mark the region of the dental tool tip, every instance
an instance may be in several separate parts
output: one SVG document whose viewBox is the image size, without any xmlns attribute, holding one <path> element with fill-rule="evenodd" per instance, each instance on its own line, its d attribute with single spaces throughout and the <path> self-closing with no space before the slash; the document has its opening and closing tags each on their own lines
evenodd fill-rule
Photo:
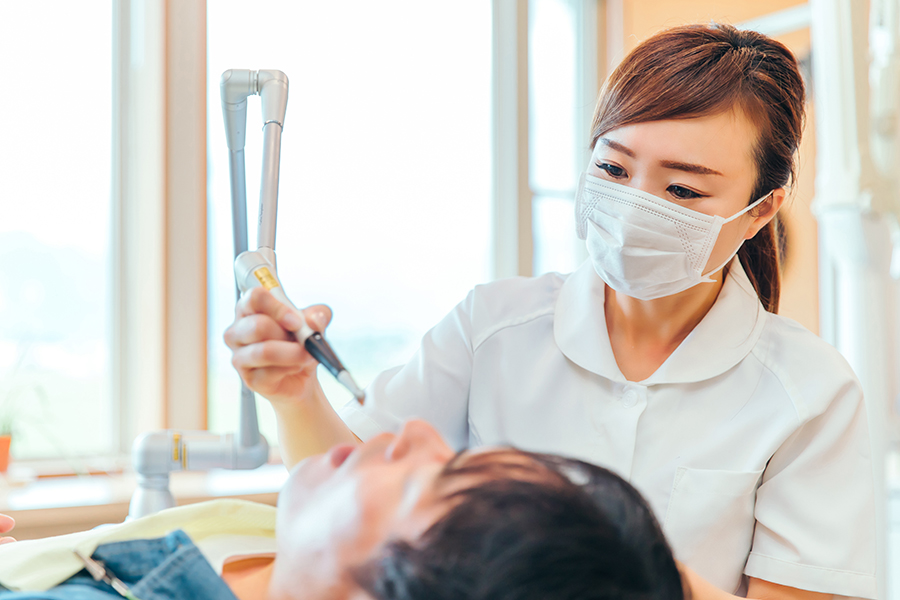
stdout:
<svg viewBox="0 0 900 600">
<path fill-rule="evenodd" d="M 355 397 L 359 404 L 363 404 L 365 394 L 357 385 L 350 374 L 345 369 L 337 375 L 337 380 L 347 388 Z"/>
</svg>

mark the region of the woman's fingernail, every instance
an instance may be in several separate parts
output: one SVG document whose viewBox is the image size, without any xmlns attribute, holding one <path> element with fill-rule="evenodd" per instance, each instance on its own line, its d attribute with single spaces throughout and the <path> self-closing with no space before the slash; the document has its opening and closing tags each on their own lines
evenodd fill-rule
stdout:
<svg viewBox="0 0 900 600">
<path fill-rule="evenodd" d="M 289 312 L 283 317 L 282 322 L 283 324 L 288 330 L 295 331 L 301 328 L 302 323 L 299 316 L 293 312 Z"/>
<path fill-rule="evenodd" d="M 319 331 L 323 331 L 327 325 L 327 317 L 325 313 L 320 311 L 317 311 L 311 315 L 313 321 L 315 325 L 315 329 Z"/>
</svg>

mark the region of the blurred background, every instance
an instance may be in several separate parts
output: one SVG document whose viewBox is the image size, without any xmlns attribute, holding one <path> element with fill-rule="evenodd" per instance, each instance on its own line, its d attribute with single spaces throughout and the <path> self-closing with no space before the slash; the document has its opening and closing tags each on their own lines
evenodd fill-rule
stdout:
<svg viewBox="0 0 900 600">
<path fill-rule="evenodd" d="M 230 68 L 271 68 L 285 71 L 291 83 L 282 154 L 277 250 L 284 287 L 297 305 L 325 302 L 336 311 L 329 337 L 360 382 L 409 358 L 421 336 L 476 285 L 498 277 L 573 270 L 586 255 L 573 230 L 572 201 L 575 183 L 589 156 L 587 134 L 599 86 L 609 69 L 640 40 L 661 28 L 687 22 L 744 22 L 806 3 L 786 0 L 715 2 L 536 0 L 521 3 L 466 0 L 449 3 L 409 0 L 345 3 L 218 0 L 214 2 L 86 2 L 4 3 L 0 8 L 0 54 L 15 71 L 29 74 L 27 89 L 4 84 L 0 229 L 0 417 L 16 415 L 13 454 L 18 459 L 83 458 L 126 451 L 136 432 L 170 424 L 179 407 L 199 424 L 223 431 L 235 428 L 239 382 L 221 338 L 234 313 L 228 165 L 218 86 L 220 73 Z M 818 331 L 816 222 L 812 215 L 815 127 L 807 125 L 799 181 L 784 217 L 789 235 L 783 313 Z M 258 100 L 250 98 L 247 147 L 248 215 L 256 215 L 261 156 Z M 807 62 L 810 54 L 809 16 L 804 25 L 779 37 Z M 205 333 L 201 345 L 172 322 L 197 313 L 204 321 L 181 325 Z M 134 395 L 158 407 L 124 408 Z M 337 386 L 328 392 L 337 405 L 350 397 Z M 127 378 L 157 389 L 127 390 Z M 183 374 L 185 387 L 168 381 Z M 183 404 L 206 404 L 188 412 Z"/>
<path fill-rule="evenodd" d="M 894 241 L 896 194 L 897 9 L 897 1 L 699 0 L 396 0 L 325 2 L 310 0 L 126 0 L 0 2 L 0 59 L 7 75 L 0 89 L 0 349 L 0 433 L 13 433 L 9 481 L 127 473 L 132 440 L 141 432 L 163 428 L 235 430 L 240 384 L 222 339 L 234 307 L 228 163 L 218 89 L 220 73 L 231 68 L 280 69 L 291 79 L 282 150 L 277 248 L 280 279 L 296 304 L 328 303 L 335 312 L 328 338 L 360 383 L 411 357 L 420 337 L 476 285 L 500 277 L 573 270 L 586 256 L 574 233 L 572 200 L 577 177 L 587 163 L 590 119 L 603 78 L 632 47 L 661 28 L 692 22 L 721 22 L 760 30 L 785 42 L 802 62 L 811 94 L 798 178 L 785 211 L 785 280 L 781 312 L 834 343 L 860 372 L 879 430 L 876 449 L 889 476 L 896 386 L 895 286 L 889 275 Z M 254 223 L 261 156 L 258 102 L 249 99 L 247 148 L 248 213 Z M 263 433 L 275 443 L 274 417 L 264 402 L 259 404 Z M 350 395 L 323 375 L 329 398 L 338 406 Z M 68 505 L 100 503 L 95 496 L 74 494 Z"/>
</svg>

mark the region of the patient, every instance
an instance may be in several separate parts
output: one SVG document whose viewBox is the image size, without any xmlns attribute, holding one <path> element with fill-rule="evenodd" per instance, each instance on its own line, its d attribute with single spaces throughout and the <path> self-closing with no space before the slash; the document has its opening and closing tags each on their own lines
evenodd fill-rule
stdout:
<svg viewBox="0 0 900 600">
<path fill-rule="evenodd" d="M 522 599 L 683 599 L 682 580 L 663 534 L 643 499 L 628 483 L 604 469 L 574 460 L 507 449 L 483 450 L 454 454 L 432 427 L 421 421 L 410 421 L 399 434 L 381 434 L 361 446 L 342 445 L 301 462 L 292 472 L 278 500 L 274 557 L 249 553 L 241 560 L 229 563 L 220 577 L 180 530 L 151 546 L 134 546 L 139 542 L 119 542 L 98 547 L 96 554 L 142 600 L 157 598 L 322 599 Z M 104 584 L 95 584 L 82 572 L 46 592 L 0 592 L 0 600 L 62 598 L 104 599 L 120 597 Z M 62 537 L 0 546 L 0 581 L 4 581 L 3 560 L 19 547 L 32 550 Z M 130 544 L 128 552 L 112 553 L 117 544 Z"/>
</svg>

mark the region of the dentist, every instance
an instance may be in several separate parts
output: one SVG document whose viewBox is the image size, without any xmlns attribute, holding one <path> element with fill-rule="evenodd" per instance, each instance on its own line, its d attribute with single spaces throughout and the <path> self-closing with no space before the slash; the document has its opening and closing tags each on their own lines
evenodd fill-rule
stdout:
<svg viewBox="0 0 900 600">
<path fill-rule="evenodd" d="M 623 476 L 647 497 L 679 560 L 687 566 L 696 598 L 820 599 L 834 595 L 876 598 L 873 482 L 868 429 L 860 386 L 848 365 L 833 348 L 791 320 L 777 316 L 780 280 L 776 217 L 793 177 L 804 117 L 805 92 L 795 57 L 780 42 L 726 25 L 694 25 L 665 30 L 638 45 L 613 72 L 601 94 L 592 126 L 592 159 L 581 179 L 575 203 L 577 233 L 586 243 L 590 259 L 572 274 L 508 279 L 479 286 L 426 335 L 411 362 L 382 373 L 368 386 L 365 406 L 348 405 L 339 414 L 332 410 L 315 377 L 315 363 L 286 333 L 299 327 L 298 318 L 260 289 L 238 302 L 235 321 L 225 334 L 237 370 L 249 386 L 269 399 L 278 416 L 281 448 L 293 461 L 341 441 L 366 440 L 413 417 L 427 419 L 457 448 L 501 444 L 571 456 L 604 466 Z M 321 305 L 304 312 L 311 327 L 322 330 L 331 316 Z"/>
</svg>

